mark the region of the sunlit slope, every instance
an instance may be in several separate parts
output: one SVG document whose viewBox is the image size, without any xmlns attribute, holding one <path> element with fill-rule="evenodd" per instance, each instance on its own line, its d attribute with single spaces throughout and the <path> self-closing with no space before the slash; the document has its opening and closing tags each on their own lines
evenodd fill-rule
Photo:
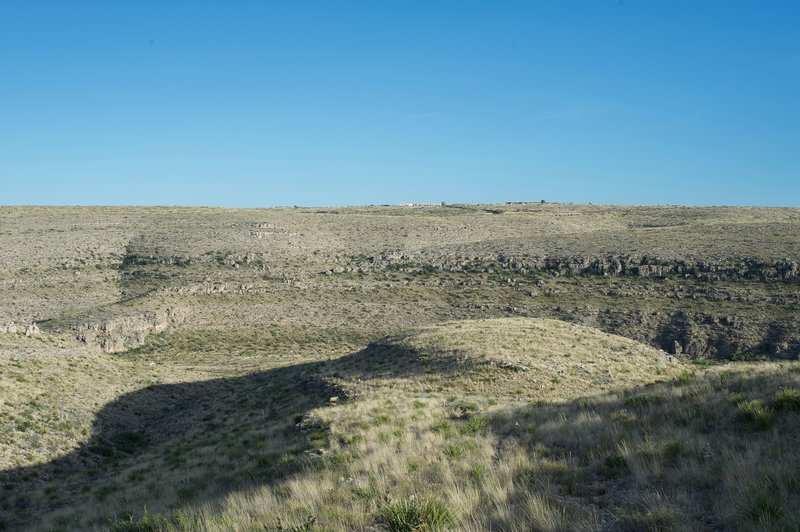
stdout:
<svg viewBox="0 0 800 532">
<path fill-rule="evenodd" d="M 583 326 L 539 318 L 500 318 L 445 322 L 386 337 L 350 354 L 291 362 L 287 359 L 261 371 L 211 378 L 204 365 L 201 372 L 188 367 L 209 345 L 170 351 L 178 364 L 167 364 L 170 336 L 157 351 L 66 356 L 56 378 L 45 377 L 46 336 L 17 341 L 5 367 L 10 379 L 36 379 L 36 385 L 8 394 L 14 384 L 6 380 L 7 403 L 20 421 L 31 419 L 39 429 L 63 436 L 57 457 L 44 464 L 36 452 L 26 466 L 0 471 L 0 484 L 15 487 L 0 493 L 0 521 L 7 529 L 192 530 L 590 530 L 695 529 L 796 529 L 797 445 L 800 402 L 797 362 L 699 366 L 635 342 Z M 94 422 L 79 434 L 58 425 L 58 395 L 65 397 L 65 410 L 79 411 Z M 113 364 L 106 395 L 100 396 L 91 384 L 102 380 L 95 369 Z M 24 439 L 16 439 L 13 449 L 34 449 Z M 90 401 L 78 406 L 79 388 Z M 32 395 L 46 386 L 53 394 Z"/>
<path fill-rule="evenodd" d="M 107 354 L 45 334 L 29 337 L 18 335 L 0 334 L 0 396 L 2 403 L 0 414 L 0 471 L 22 466 L 41 464 L 76 450 L 87 441 L 97 425 L 96 416 L 106 405 L 125 394 L 151 385 L 185 379 L 186 375 L 172 368 L 168 374 L 160 368 L 138 359 L 133 360 Z"/>
<path fill-rule="evenodd" d="M 555 320 L 535 318 L 499 318 L 491 319 L 455 321 L 416 329 L 405 334 L 386 338 L 372 345 L 361 356 L 347 357 L 339 362 L 345 369 L 358 373 L 359 365 L 370 368 L 371 374 L 364 371 L 361 377 L 366 379 L 384 376 L 419 376 L 410 380 L 424 384 L 438 383 L 453 389 L 495 397 L 518 396 L 530 399 L 552 400 L 569 399 L 670 378 L 679 373 L 683 365 L 678 359 L 664 352 L 623 337 L 605 333 L 599 330 Z"/>
</svg>

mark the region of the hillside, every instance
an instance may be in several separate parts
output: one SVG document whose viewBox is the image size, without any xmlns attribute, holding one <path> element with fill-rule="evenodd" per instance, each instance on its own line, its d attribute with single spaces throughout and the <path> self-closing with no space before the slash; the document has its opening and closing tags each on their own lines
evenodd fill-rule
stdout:
<svg viewBox="0 0 800 532">
<path fill-rule="evenodd" d="M 792 501 L 800 495 L 800 365 L 800 210 L 794 209 L 580 206 L 539 204 L 263 209 L 2 207 L 0 216 L 0 525 L 7 529 L 248 530 L 576 529 L 793 529 L 800 521 Z"/>
<path fill-rule="evenodd" d="M 712 508 L 716 526 L 733 529 L 744 514 L 750 526 L 797 523 L 798 516 L 790 501 L 799 494 L 797 479 L 789 472 L 796 468 L 800 428 L 800 364 L 738 364 L 703 369 L 627 339 L 553 320 L 512 318 L 453 322 L 422 328 L 377 341 L 360 351 L 331 360 L 293 364 L 243 376 L 167 384 L 127 383 L 134 391 L 122 394 L 96 411 L 59 390 L 38 396 L 39 409 L 61 408 L 95 413 L 91 436 L 71 451 L 40 465 L 14 468 L 1 473 L 3 484 L 15 486 L 3 498 L 6 523 L 85 528 L 215 530 L 315 526 L 322 530 L 346 530 L 371 526 L 394 530 L 395 511 L 411 519 L 434 519 L 463 530 L 505 529 L 678 528 L 709 525 L 707 511 Z M 59 380 L 86 386 L 102 362 L 155 381 L 165 368 L 145 362 L 145 355 L 130 354 L 122 361 L 97 353 L 91 364 L 82 364 Z M 27 367 L 36 380 L 22 382 L 24 391 L 50 389 L 36 365 Z M 27 415 L 41 433 L 59 434 L 63 427 Z M 111 394 L 121 380 L 105 366 L 104 388 Z M 428 503 L 437 517 L 413 514 Z"/>
<path fill-rule="evenodd" d="M 374 380 L 384 374 L 410 376 L 423 372 L 418 378 L 425 389 L 434 382 L 446 383 L 447 389 L 454 393 L 475 394 L 497 399 L 511 397 L 528 400 L 552 400 L 570 399 L 674 377 L 682 366 L 673 356 L 622 337 L 607 334 L 595 329 L 547 319 L 521 318 L 497 318 L 481 320 L 463 320 L 419 328 L 397 336 L 388 337 L 371 345 L 360 358 L 344 357 L 334 364 L 339 373 L 355 374 L 364 380 Z M 363 359 L 367 368 L 359 370 L 356 363 Z"/>
<path fill-rule="evenodd" d="M 258 209 L 81 207 L 0 207 L 0 327 L 24 328 L 34 321 L 39 327 L 117 351 L 141 345 L 148 334 L 185 321 L 195 330 L 219 327 L 253 332 L 272 326 L 285 338 L 310 325 L 319 328 L 322 352 L 335 352 L 323 338 L 347 339 L 348 347 L 415 326 L 454 319 L 517 316 L 547 317 L 588 325 L 675 353 L 722 358 L 758 356 L 793 358 L 800 349 L 797 284 L 800 280 L 800 210 L 757 208 L 580 206 L 536 203 L 507 205 Z"/>
</svg>

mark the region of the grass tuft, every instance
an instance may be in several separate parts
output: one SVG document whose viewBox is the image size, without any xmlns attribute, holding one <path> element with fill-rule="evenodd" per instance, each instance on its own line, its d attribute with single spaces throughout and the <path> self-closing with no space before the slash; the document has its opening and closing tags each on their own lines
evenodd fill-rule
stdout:
<svg viewBox="0 0 800 532">
<path fill-rule="evenodd" d="M 766 525 L 780 521 L 784 515 L 784 508 L 780 501 L 765 491 L 760 490 L 755 493 L 751 499 L 742 504 L 740 510 L 744 519 L 755 525 Z"/>
<path fill-rule="evenodd" d="M 776 410 L 787 410 L 800 411 L 800 391 L 790 388 L 784 388 L 775 393 L 771 401 L 772 407 Z"/>
<path fill-rule="evenodd" d="M 765 430 L 771 427 L 775 421 L 774 411 L 761 400 L 750 400 L 752 401 L 740 402 L 737 406 L 738 414 L 738 418 L 755 430 Z"/>
<path fill-rule="evenodd" d="M 112 532 L 158 532 L 173 529 L 172 523 L 168 519 L 158 515 L 148 514 L 146 507 L 141 516 L 138 517 L 131 513 L 126 514 L 122 519 L 115 518 L 110 521 L 107 529 Z"/>
<path fill-rule="evenodd" d="M 455 516 L 453 511 L 440 499 L 433 497 L 421 499 L 411 496 L 412 497 L 387 502 L 381 510 L 381 518 L 390 531 L 397 532 L 440 531 L 450 529 L 455 523 Z"/>
<path fill-rule="evenodd" d="M 486 417 L 480 416 L 474 416 L 469 418 L 467 422 L 460 427 L 459 430 L 461 434 L 468 435 L 473 435 L 485 432 L 488 425 Z"/>
</svg>

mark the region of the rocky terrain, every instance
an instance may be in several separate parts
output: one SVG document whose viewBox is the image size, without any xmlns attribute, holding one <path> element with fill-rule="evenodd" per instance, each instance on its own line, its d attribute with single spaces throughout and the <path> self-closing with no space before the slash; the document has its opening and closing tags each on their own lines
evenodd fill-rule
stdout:
<svg viewBox="0 0 800 532">
<path fill-rule="evenodd" d="M 383 324 L 381 333 L 448 318 L 514 315 L 553 317 L 628 336 L 675 354 L 724 358 L 760 356 L 792 358 L 799 352 L 800 213 L 797 209 L 579 206 L 546 204 L 241 210 L 176 208 L 0 208 L 1 321 L 5 330 L 32 331 L 32 325 L 57 333 L 67 333 L 111 352 L 141 345 L 148 334 L 185 320 L 198 326 L 304 324 L 310 319 L 321 327 L 374 336 L 369 317 Z M 352 319 L 356 307 L 363 319 Z"/>
<path fill-rule="evenodd" d="M 788 502 L 775 514 L 746 498 L 747 483 L 727 469 L 727 460 L 741 460 L 754 472 L 776 452 L 786 464 L 797 464 L 798 421 L 792 409 L 800 345 L 800 209 L 711 207 L 643 207 L 516 203 L 496 205 L 447 205 L 255 209 L 103 207 L 0 207 L 0 516 L 4 527 L 126 529 L 407 530 L 394 524 L 395 512 L 434 494 L 411 489 L 427 483 L 462 495 L 442 501 L 426 498 L 425 513 L 447 504 L 441 527 L 426 517 L 413 526 L 471 529 L 547 529 L 736 528 L 737 520 L 764 527 L 798 524 Z M 725 475 L 721 503 L 706 502 L 705 480 L 690 476 L 691 469 Z M 799 478 L 766 477 L 787 501 L 796 495 Z M 763 429 L 743 423 L 751 403 L 772 413 Z M 584 447 L 564 442 L 569 431 L 585 433 Z M 737 456 L 737 438 L 750 446 L 746 457 Z M 573 427 L 566 414 L 586 421 Z"/>
</svg>

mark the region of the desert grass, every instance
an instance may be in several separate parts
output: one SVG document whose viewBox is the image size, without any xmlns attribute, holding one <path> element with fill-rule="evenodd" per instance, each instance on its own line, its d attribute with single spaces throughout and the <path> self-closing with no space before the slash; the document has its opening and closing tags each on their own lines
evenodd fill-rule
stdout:
<svg viewBox="0 0 800 532">
<path fill-rule="evenodd" d="M 180 413 L 161 414 L 161 440 L 128 432 L 107 439 L 115 454 L 86 477 L 56 475 L 56 482 L 38 481 L 32 500 L 44 513 L 36 528 L 87 528 L 121 530 L 416 530 L 454 530 L 755 529 L 791 529 L 798 525 L 798 456 L 800 368 L 796 362 L 693 365 L 631 341 L 587 328 L 548 320 L 502 319 L 442 324 L 387 338 L 361 351 L 337 359 L 281 366 L 261 377 L 233 377 L 169 388 L 155 386 L 144 410 L 130 399 L 120 407 L 154 413 L 170 396 L 184 397 Z M 0 507 L 9 511 L 17 503 L 14 492 L 0 495 Z M 591 362 L 601 365 L 589 374 L 569 368 Z M 64 501 L 54 489 L 77 490 Z"/>
<path fill-rule="evenodd" d="M 796 354 L 800 304 L 795 284 L 749 280 L 576 276 L 542 272 L 512 273 L 498 257 L 590 259 L 611 256 L 650 256 L 655 262 L 683 260 L 732 267 L 744 260 L 767 264 L 798 258 L 797 209 L 630 207 L 530 204 L 326 209 L 76 208 L 0 208 L 0 324 L 42 322 L 40 336 L 0 335 L 0 525 L 10 529 L 330 530 L 428 528 L 528 530 L 647 529 L 796 529 L 798 383 L 796 362 L 695 366 L 654 348 L 674 349 L 673 338 L 694 355 L 743 358 Z M 181 308 L 185 323 L 148 337 L 139 348 L 112 356 L 77 343 L 69 327 L 165 308 Z M 474 271 L 448 271 L 443 263 L 464 258 L 481 263 Z M 552 317 L 590 327 L 520 317 Z M 384 255 L 401 262 L 371 268 Z M 591 326 L 628 337 L 607 336 Z"/>
<path fill-rule="evenodd" d="M 28 338 L 17 335 L 0 335 L 0 397 L 2 401 L 0 415 L 0 470 L 42 463 L 72 451 L 88 440 L 96 414 L 104 405 L 125 393 L 151 385 L 178 381 L 186 378 L 186 374 L 174 371 L 166 372 L 143 361 L 133 361 L 115 357 L 46 335 L 41 335 Z"/>
<path fill-rule="evenodd" d="M 415 398 L 385 390 L 381 397 L 356 401 L 315 412 L 330 420 L 331 444 L 296 475 L 279 484 L 237 492 L 213 504 L 181 511 L 180 518 L 194 527 L 210 530 L 307 527 L 313 530 L 350 530 L 373 526 L 388 530 L 444 529 L 481 530 L 694 529 L 708 527 L 724 529 L 796 529 L 800 516 L 793 502 L 799 494 L 797 442 L 800 419 L 794 411 L 783 409 L 769 428 L 754 426 L 740 417 L 737 405 L 750 400 L 779 405 L 787 390 L 798 390 L 800 370 L 796 363 L 779 366 L 735 364 L 725 368 L 704 369 L 689 383 L 666 382 L 566 401 L 492 404 L 488 401 L 467 404 L 430 394 Z M 445 517 L 425 519 L 432 506 Z M 180 519 L 168 518 L 165 523 L 183 530 Z"/>
<path fill-rule="evenodd" d="M 659 378 L 666 379 L 676 376 L 683 369 L 677 358 L 623 337 L 605 334 L 597 330 L 555 320 L 523 318 L 503 318 L 499 319 L 457 321 L 424 327 L 390 340 L 389 344 L 399 351 L 410 352 L 433 372 L 441 375 L 442 381 L 459 389 L 497 398 L 510 395 L 526 399 L 566 399 L 609 390 L 615 387 L 643 384 Z M 392 357 L 393 364 L 398 364 L 396 352 Z"/>
</svg>

